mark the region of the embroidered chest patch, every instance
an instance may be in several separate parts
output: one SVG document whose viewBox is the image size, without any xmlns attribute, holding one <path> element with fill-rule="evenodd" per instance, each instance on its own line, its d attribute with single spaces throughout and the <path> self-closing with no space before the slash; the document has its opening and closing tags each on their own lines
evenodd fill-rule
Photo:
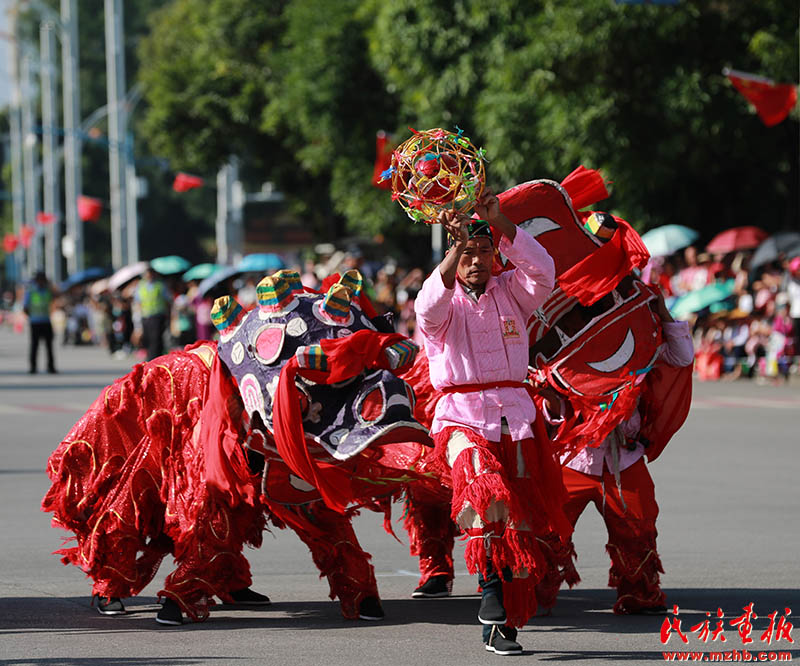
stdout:
<svg viewBox="0 0 800 666">
<path fill-rule="evenodd" d="M 505 319 L 502 319 L 503 335 L 504 338 L 519 338 L 520 336 L 517 327 L 516 320 L 511 318 Z"/>
</svg>

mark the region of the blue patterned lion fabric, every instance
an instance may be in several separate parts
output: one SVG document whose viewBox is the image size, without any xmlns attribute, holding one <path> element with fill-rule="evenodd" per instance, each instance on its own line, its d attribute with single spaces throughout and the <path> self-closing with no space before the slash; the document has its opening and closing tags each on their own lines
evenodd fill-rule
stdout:
<svg viewBox="0 0 800 666">
<path fill-rule="evenodd" d="M 321 340 L 345 337 L 364 329 L 376 331 L 376 327 L 359 307 L 350 284 L 361 283 L 361 276 L 355 271 L 348 272 L 325 294 L 304 292 L 299 286 L 299 277 L 288 270 L 263 279 L 258 288 L 259 306 L 248 312 L 241 311 L 230 297 L 219 299 L 215 305 L 220 336 L 218 351 L 220 359 L 236 380 L 246 410 L 251 418 L 258 414 L 269 434 L 273 435 L 273 399 L 283 366 L 296 354 L 304 366 L 325 371 L 326 359 L 317 346 Z M 295 382 L 303 397 L 303 427 L 307 439 L 323 447 L 328 454 L 339 460 L 347 460 L 371 445 L 402 441 L 420 441 L 426 437 L 428 431 L 413 418 L 414 394 L 410 386 L 390 372 L 382 369 L 369 369 L 346 381 L 329 385 L 320 384 L 299 376 Z M 287 298 L 287 287 L 292 294 Z"/>
</svg>

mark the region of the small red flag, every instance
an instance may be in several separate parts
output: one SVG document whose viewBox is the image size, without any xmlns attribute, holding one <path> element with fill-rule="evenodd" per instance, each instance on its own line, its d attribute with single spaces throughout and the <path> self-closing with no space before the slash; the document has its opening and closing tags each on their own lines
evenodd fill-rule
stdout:
<svg viewBox="0 0 800 666">
<path fill-rule="evenodd" d="M 6 253 L 9 254 L 13 253 L 19 245 L 19 239 L 12 233 L 6 233 L 3 240 L 3 248 Z"/>
<path fill-rule="evenodd" d="M 101 200 L 91 197 L 80 195 L 77 200 L 77 208 L 79 217 L 83 221 L 90 221 L 95 222 L 100 218 L 103 207 Z"/>
<path fill-rule="evenodd" d="M 392 148 L 389 142 L 386 132 L 382 131 L 377 132 L 376 143 L 376 156 L 373 173 L 372 184 L 377 187 L 383 189 L 391 189 L 391 177 L 385 179 L 381 182 L 382 174 L 391 167 L 392 153 Z"/>
<path fill-rule="evenodd" d="M 726 69 L 722 71 L 735 87 L 755 108 L 757 113 L 765 125 L 769 127 L 779 124 L 787 117 L 797 102 L 797 90 L 794 84 L 777 84 L 771 80 L 748 73 Z"/>
<path fill-rule="evenodd" d="M 42 212 L 38 212 L 36 218 L 37 222 L 42 225 L 46 225 L 54 223 L 56 220 L 56 215 L 52 213 Z"/>
<path fill-rule="evenodd" d="M 195 188 L 203 187 L 204 183 L 204 179 L 200 177 L 192 175 L 182 172 L 178 172 L 175 177 L 173 184 L 173 190 L 177 192 L 185 192 Z"/>
<path fill-rule="evenodd" d="M 27 225 L 25 225 L 20 228 L 20 242 L 24 248 L 29 248 L 32 240 L 35 235 L 36 231 L 34 227 Z"/>
</svg>

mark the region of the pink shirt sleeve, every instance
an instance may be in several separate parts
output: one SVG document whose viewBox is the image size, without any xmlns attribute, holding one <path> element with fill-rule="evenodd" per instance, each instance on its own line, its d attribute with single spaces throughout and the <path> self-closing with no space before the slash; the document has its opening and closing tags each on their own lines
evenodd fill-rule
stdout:
<svg viewBox="0 0 800 666">
<path fill-rule="evenodd" d="M 674 367 L 682 367 L 690 365 L 694 359 L 694 349 L 688 322 L 662 322 L 662 329 L 664 333 L 665 344 L 662 348 L 661 356 L 666 363 Z"/>
<path fill-rule="evenodd" d="M 531 313 L 542 305 L 554 288 L 555 280 L 555 269 L 553 260 L 544 247 L 529 234 L 518 227 L 513 243 L 504 235 L 499 244 L 499 250 L 515 265 L 516 269 L 499 275 L 499 279 L 504 280 L 512 296 L 524 311 Z"/>
<path fill-rule="evenodd" d="M 441 340 L 446 332 L 452 313 L 452 301 L 455 291 L 455 286 L 449 289 L 444 285 L 438 265 L 423 284 L 422 288 L 418 294 L 414 304 L 418 326 L 426 338 L 434 340 Z"/>
</svg>

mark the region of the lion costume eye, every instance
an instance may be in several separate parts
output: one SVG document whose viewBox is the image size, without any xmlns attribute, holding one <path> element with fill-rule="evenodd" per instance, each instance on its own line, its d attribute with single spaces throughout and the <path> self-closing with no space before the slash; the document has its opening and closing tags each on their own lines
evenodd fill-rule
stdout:
<svg viewBox="0 0 800 666">
<path fill-rule="evenodd" d="M 520 223 L 518 226 L 535 238 L 548 232 L 561 229 L 561 225 L 550 218 L 544 217 L 535 217 Z"/>
<path fill-rule="evenodd" d="M 610 356 L 602 361 L 592 362 L 587 362 L 588 366 L 600 372 L 610 373 L 618 370 L 628 363 L 633 355 L 635 347 L 635 339 L 632 331 L 628 329 L 624 340 L 615 352 Z"/>
</svg>

